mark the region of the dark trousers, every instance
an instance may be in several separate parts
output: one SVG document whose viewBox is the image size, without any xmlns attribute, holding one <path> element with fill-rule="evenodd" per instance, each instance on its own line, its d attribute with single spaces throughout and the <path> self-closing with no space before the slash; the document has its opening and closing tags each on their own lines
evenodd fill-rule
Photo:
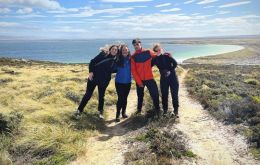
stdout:
<svg viewBox="0 0 260 165">
<path fill-rule="evenodd" d="M 79 111 L 82 112 L 83 112 L 84 108 L 90 99 L 93 93 L 96 86 L 98 86 L 98 94 L 99 100 L 98 109 L 100 113 L 103 113 L 104 101 L 104 99 L 105 91 L 109 83 L 99 84 L 98 84 L 93 80 L 88 80 L 87 85 L 86 92 L 82 99 L 80 104 L 78 108 Z"/>
<path fill-rule="evenodd" d="M 179 101 L 178 99 L 179 83 L 176 74 L 174 74 L 173 72 L 167 77 L 165 77 L 161 76 L 160 83 L 160 87 L 162 95 L 162 101 L 164 113 L 168 111 L 168 102 L 169 88 L 170 88 L 172 99 L 173 109 L 174 107 L 174 113 L 176 113 L 178 114 Z"/>
<path fill-rule="evenodd" d="M 116 118 L 119 118 L 121 109 L 122 109 L 122 115 L 126 113 L 127 102 L 127 98 L 129 94 L 131 86 L 131 83 L 124 84 L 122 83 L 115 83 L 116 91 L 118 96 L 117 105 L 117 109 Z"/>
<path fill-rule="evenodd" d="M 161 111 L 160 110 L 159 103 L 159 94 L 157 85 L 154 79 L 150 80 L 148 80 L 142 81 L 142 82 L 144 86 L 144 87 L 138 87 L 140 86 L 136 85 L 138 99 L 138 103 L 137 107 L 138 111 L 141 111 L 143 102 L 144 92 L 144 88 L 146 86 L 148 88 L 150 95 L 152 98 L 154 107 L 157 112 Z"/>
</svg>

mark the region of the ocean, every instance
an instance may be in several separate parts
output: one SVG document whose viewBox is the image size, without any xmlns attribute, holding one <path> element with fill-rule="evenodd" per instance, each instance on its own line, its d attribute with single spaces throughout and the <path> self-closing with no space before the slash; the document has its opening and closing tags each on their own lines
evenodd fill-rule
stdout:
<svg viewBox="0 0 260 165">
<path fill-rule="evenodd" d="M 4 57 L 17 58 L 47 61 L 66 63 L 87 63 L 99 53 L 100 48 L 107 44 L 112 44 L 125 43 L 129 45 L 131 52 L 133 52 L 133 48 L 130 39 L 93 39 L 89 40 L 30 40 L 26 41 L 22 40 L 4 40 L 0 41 L 0 57 Z M 166 51 L 172 53 L 174 58 L 179 62 L 189 58 L 219 54 L 236 51 L 244 48 L 242 46 L 232 45 L 199 44 L 168 44 L 164 43 L 172 40 L 166 39 L 145 39 L 141 41 L 144 48 L 152 48 L 153 44 L 163 42 L 162 46 L 164 47 Z"/>
</svg>

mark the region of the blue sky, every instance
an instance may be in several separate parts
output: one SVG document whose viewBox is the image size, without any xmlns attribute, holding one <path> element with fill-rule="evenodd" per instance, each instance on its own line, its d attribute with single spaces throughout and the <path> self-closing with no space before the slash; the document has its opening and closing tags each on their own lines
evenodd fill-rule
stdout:
<svg viewBox="0 0 260 165">
<path fill-rule="evenodd" d="M 165 38 L 198 37 L 236 35 L 260 35 L 260 1 L 258 0 L 162 0 L 63 0 L 0 0 L 0 37 L 38 39 L 77 39 L 100 38 L 131 38 L 135 37 L 146 38 Z"/>
</svg>

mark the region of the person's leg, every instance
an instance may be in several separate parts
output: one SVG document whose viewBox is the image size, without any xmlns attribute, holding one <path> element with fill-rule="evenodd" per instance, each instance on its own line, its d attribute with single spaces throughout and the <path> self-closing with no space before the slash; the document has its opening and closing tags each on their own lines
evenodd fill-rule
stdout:
<svg viewBox="0 0 260 165">
<path fill-rule="evenodd" d="M 170 80 L 170 87 L 172 99 L 172 102 L 174 110 L 175 115 L 178 115 L 179 103 L 178 93 L 179 89 L 179 84 L 178 80 L 176 76 L 172 76 Z"/>
<path fill-rule="evenodd" d="M 82 113 L 84 109 L 84 108 L 90 99 L 93 93 L 96 86 L 96 83 L 92 80 L 93 81 L 88 80 L 87 85 L 86 92 L 83 97 L 78 108 L 79 112 Z"/>
<path fill-rule="evenodd" d="M 101 112 L 99 113 L 103 115 L 104 99 L 105 92 L 108 85 L 108 84 L 103 85 L 102 83 L 102 85 L 98 85 L 98 90 L 99 100 L 98 111 Z"/>
<path fill-rule="evenodd" d="M 137 113 L 141 113 L 143 101 L 144 93 L 144 87 L 140 87 L 136 84 L 137 95 L 138 99 L 137 109 Z"/>
<path fill-rule="evenodd" d="M 165 114 L 167 113 L 168 109 L 168 103 L 169 87 L 169 83 L 168 79 L 161 78 L 160 83 L 160 87 L 162 96 L 162 100 L 163 110 Z"/>
<path fill-rule="evenodd" d="M 159 114 L 160 109 L 159 102 L 159 94 L 157 85 L 154 79 L 150 80 L 145 81 L 145 85 L 146 85 L 152 98 L 155 109 L 157 114 Z"/>
<path fill-rule="evenodd" d="M 117 106 L 116 119 L 119 119 L 120 117 L 120 112 L 122 108 L 123 104 L 124 87 L 123 84 L 117 83 L 115 83 L 117 95 L 118 95 L 117 105 L 116 108 Z"/>
<path fill-rule="evenodd" d="M 126 114 L 127 100 L 131 87 L 131 83 L 127 84 L 124 84 L 124 88 L 123 92 L 124 90 L 123 97 L 123 101 L 122 112 L 122 116 L 123 118 L 127 118 L 128 116 Z"/>
</svg>

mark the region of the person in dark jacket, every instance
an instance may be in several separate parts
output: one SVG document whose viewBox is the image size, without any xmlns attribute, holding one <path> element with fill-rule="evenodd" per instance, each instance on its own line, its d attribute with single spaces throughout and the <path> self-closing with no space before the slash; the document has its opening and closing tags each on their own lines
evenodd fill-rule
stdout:
<svg viewBox="0 0 260 165">
<path fill-rule="evenodd" d="M 116 122 L 120 122 L 120 113 L 122 109 L 122 116 L 123 118 L 127 118 L 126 112 L 127 102 L 127 98 L 129 94 L 131 86 L 131 70 L 130 57 L 130 53 L 129 49 L 127 45 L 121 45 L 120 47 L 118 56 L 117 61 L 117 73 L 115 79 L 115 85 L 118 97 L 117 103 Z"/>
<path fill-rule="evenodd" d="M 178 98 L 179 84 L 178 79 L 175 70 L 176 66 L 177 68 L 177 63 L 175 59 L 173 57 L 172 58 L 170 53 L 162 53 L 162 49 L 160 45 L 159 44 L 155 44 L 157 45 L 154 45 L 153 50 L 157 55 L 157 57 L 152 60 L 152 65 L 156 65 L 158 68 L 160 72 L 161 77 L 160 78 L 160 86 L 162 97 L 162 101 L 164 114 L 166 114 L 168 110 L 168 103 L 169 87 L 170 89 L 172 98 L 172 102 L 174 110 L 174 113 L 177 118 L 179 117 L 178 114 L 179 102 Z"/>
<path fill-rule="evenodd" d="M 160 116 L 159 95 L 158 88 L 155 80 L 154 79 L 152 71 L 152 64 L 151 66 L 152 59 L 156 57 L 156 56 L 152 51 L 148 50 L 144 50 L 141 45 L 141 41 L 138 39 L 133 39 L 132 43 L 135 49 L 135 53 L 131 56 L 131 71 L 134 78 L 136 82 L 137 93 L 138 99 L 137 110 L 137 114 L 141 113 L 142 106 L 143 102 L 144 93 L 144 89 L 145 85 L 147 87 L 152 98 L 154 107 L 155 108 L 154 115 L 155 113 L 158 118 Z"/>
<path fill-rule="evenodd" d="M 89 68 L 89 75 L 88 79 L 86 92 L 82 99 L 78 108 L 76 112 L 76 116 L 80 116 L 82 113 L 84 108 L 90 99 L 93 93 L 96 86 L 98 87 L 98 91 L 99 103 L 98 107 L 99 115 L 100 118 L 104 118 L 103 115 L 104 97 L 107 86 L 108 86 L 111 79 L 111 75 L 114 71 L 116 67 L 115 61 L 117 53 L 118 53 L 118 46 L 116 45 L 112 45 L 109 49 L 109 53 L 102 51 L 96 57 L 90 61 Z"/>
</svg>

